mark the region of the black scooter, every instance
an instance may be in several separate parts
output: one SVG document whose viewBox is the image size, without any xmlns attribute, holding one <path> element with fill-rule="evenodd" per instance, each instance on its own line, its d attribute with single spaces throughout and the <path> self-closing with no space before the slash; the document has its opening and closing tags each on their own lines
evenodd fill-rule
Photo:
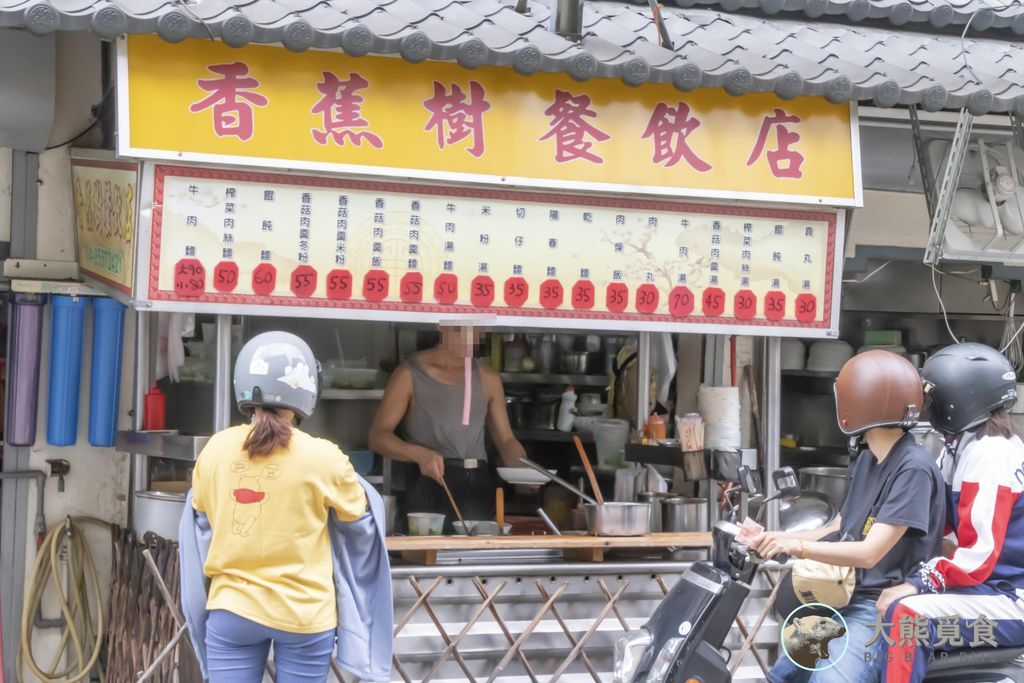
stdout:
<svg viewBox="0 0 1024 683">
<path fill-rule="evenodd" d="M 710 561 L 694 563 L 666 596 L 644 626 L 623 636 L 615 646 L 614 683 L 727 683 L 732 679 L 729 669 L 730 652 L 722 646 L 749 591 L 751 583 L 764 559 L 754 551 L 735 541 L 741 529 L 732 522 L 722 521 L 715 524 Z M 1024 681 L 1024 664 L 1018 662 L 1024 655 L 1024 648 L 1002 648 L 953 653 L 929 663 L 927 683 L 1016 683 Z M 763 501 L 758 511 L 758 518 L 772 499 L 792 500 L 799 495 L 799 485 L 794 471 L 787 466 L 771 474 L 777 493 Z M 750 471 L 740 467 L 740 488 L 749 495 L 757 492 L 756 482 Z M 775 558 L 784 563 L 789 558 Z"/>
</svg>

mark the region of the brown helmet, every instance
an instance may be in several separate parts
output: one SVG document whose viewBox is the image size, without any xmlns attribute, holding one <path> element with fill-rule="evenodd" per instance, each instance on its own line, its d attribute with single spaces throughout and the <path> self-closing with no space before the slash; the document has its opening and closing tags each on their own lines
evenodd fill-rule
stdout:
<svg viewBox="0 0 1024 683">
<path fill-rule="evenodd" d="M 852 357 L 842 368 L 835 382 L 835 393 L 838 423 L 841 431 L 848 436 L 859 435 L 872 428 L 885 427 L 899 427 L 909 429 L 916 425 L 923 405 L 923 385 L 917 369 L 905 358 L 892 352 L 881 350 L 871 350 Z"/>
</svg>

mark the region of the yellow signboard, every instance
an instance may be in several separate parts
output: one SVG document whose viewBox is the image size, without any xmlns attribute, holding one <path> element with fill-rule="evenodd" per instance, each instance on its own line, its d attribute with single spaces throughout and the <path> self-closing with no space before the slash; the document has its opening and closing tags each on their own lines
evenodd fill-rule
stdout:
<svg viewBox="0 0 1024 683">
<path fill-rule="evenodd" d="M 138 164 L 77 157 L 71 160 L 77 241 L 78 259 L 81 272 L 129 295 L 132 291 L 136 240 L 136 212 L 138 192 Z"/>
<path fill-rule="evenodd" d="M 124 37 L 119 44 L 120 154 L 128 156 L 557 188 L 782 201 L 847 206 L 860 204 L 859 158 L 856 119 L 852 105 L 833 105 L 818 97 L 784 101 L 771 94 L 752 94 L 737 98 L 715 89 L 682 93 L 670 84 L 649 84 L 633 89 L 616 80 L 596 79 L 581 84 L 562 74 L 519 75 L 509 68 L 485 67 L 470 71 L 450 62 L 409 63 L 388 57 L 353 58 L 339 52 L 312 50 L 297 54 L 275 46 L 249 46 L 236 50 L 216 41 L 192 40 L 170 45 L 154 35 Z"/>
</svg>

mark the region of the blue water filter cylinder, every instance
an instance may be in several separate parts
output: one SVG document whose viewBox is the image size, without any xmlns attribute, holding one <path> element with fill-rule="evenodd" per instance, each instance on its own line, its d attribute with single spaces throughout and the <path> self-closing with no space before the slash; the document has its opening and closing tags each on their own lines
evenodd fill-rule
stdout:
<svg viewBox="0 0 1024 683">
<path fill-rule="evenodd" d="M 36 436 L 43 321 L 47 296 L 42 294 L 14 294 L 11 306 L 11 317 L 9 337 L 9 355 L 6 365 L 8 394 L 6 404 L 5 426 L 7 443 L 16 446 L 34 446 Z"/>
<path fill-rule="evenodd" d="M 47 443 L 54 446 L 69 446 L 76 444 L 77 436 L 82 347 L 85 317 L 88 301 L 86 297 L 54 295 L 52 299 L 51 348 L 47 427 Z"/>
<path fill-rule="evenodd" d="M 95 296 L 92 301 L 93 307 L 93 319 L 89 427 L 89 444 L 98 447 L 113 447 L 116 439 L 119 403 L 125 306 L 113 299 Z"/>
</svg>

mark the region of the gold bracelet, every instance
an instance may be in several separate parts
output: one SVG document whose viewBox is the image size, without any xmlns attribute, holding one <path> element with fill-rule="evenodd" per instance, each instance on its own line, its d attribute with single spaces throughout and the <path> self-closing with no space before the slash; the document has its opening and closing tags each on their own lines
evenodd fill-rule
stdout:
<svg viewBox="0 0 1024 683">
<path fill-rule="evenodd" d="M 799 559 L 806 560 L 808 552 L 805 541 L 804 539 L 800 539 L 800 550 Z"/>
</svg>

